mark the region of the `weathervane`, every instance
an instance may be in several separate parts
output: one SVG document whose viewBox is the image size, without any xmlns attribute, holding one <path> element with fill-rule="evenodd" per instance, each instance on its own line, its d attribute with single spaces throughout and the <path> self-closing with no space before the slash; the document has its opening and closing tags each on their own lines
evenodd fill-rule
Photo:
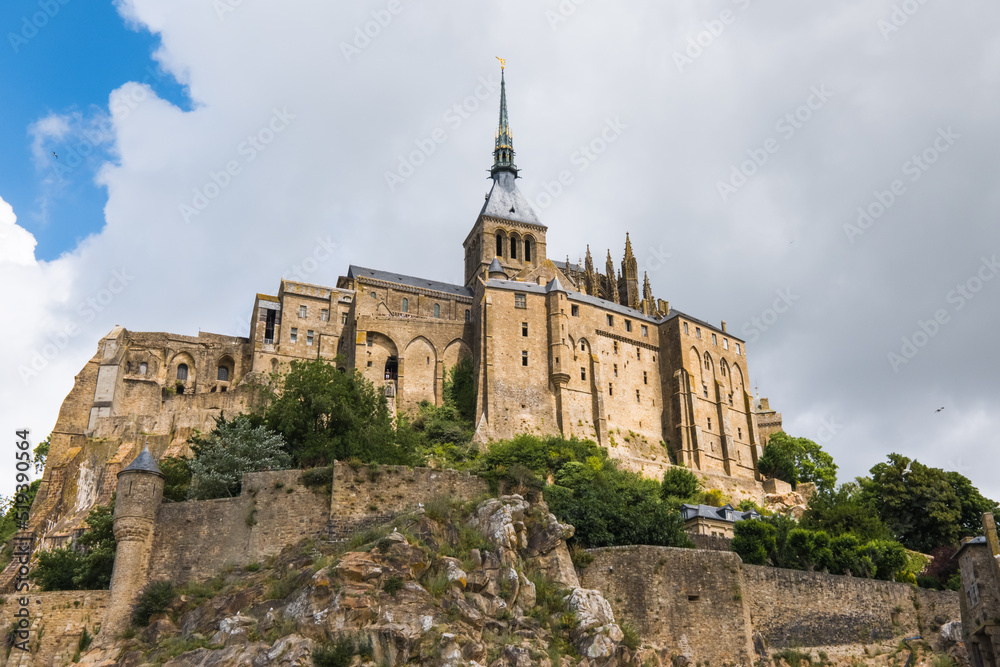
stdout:
<svg viewBox="0 0 1000 667">
<path fill-rule="evenodd" d="M 496 57 L 498 61 L 502 64 L 501 65 L 502 70 L 505 69 L 505 60 L 504 58 Z"/>
</svg>

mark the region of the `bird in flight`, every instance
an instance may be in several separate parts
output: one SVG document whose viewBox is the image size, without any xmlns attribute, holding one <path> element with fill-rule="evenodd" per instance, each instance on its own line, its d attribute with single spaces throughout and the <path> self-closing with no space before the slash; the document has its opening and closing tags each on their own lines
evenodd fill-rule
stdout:
<svg viewBox="0 0 1000 667">
<path fill-rule="evenodd" d="M 52 153 L 55 158 L 58 159 L 58 155 L 53 151 L 53 153 Z"/>
<path fill-rule="evenodd" d="M 934 412 L 940 412 L 944 410 L 945 409 L 943 406 L 939 408 Z"/>
</svg>

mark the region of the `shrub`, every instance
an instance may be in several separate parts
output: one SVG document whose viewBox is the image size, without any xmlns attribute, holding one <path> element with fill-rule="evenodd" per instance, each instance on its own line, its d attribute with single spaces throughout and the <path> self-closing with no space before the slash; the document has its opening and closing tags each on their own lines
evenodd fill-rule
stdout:
<svg viewBox="0 0 1000 667">
<path fill-rule="evenodd" d="M 175 596 L 174 584 L 168 581 L 155 581 L 148 584 L 143 590 L 133 607 L 132 620 L 133 625 L 140 627 L 148 626 L 153 615 L 166 611 Z"/>
<path fill-rule="evenodd" d="M 661 489 L 661 494 L 664 499 L 671 498 L 676 498 L 684 500 L 694 499 L 701 487 L 701 484 L 697 477 L 689 470 L 681 466 L 673 466 L 664 473 Z"/>
<path fill-rule="evenodd" d="M 745 564 L 766 565 L 776 550 L 776 543 L 777 529 L 772 524 L 759 520 L 744 520 L 734 523 L 734 537 L 731 544 L 732 550 L 738 554 Z"/>
<path fill-rule="evenodd" d="M 29 576 L 43 591 L 68 590 L 96 590 L 109 588 L 117 545 L 113 533 L 113 514 L 114 502 L 108 506 L 94 505 L 86 520 L 88 528 L 76 541 L 75 548 L 39 552 L 38 563 Z"/>
<path fill-rule="evenodd" d="M 394 575 L 387 578 L 383 585 L 383 591 L 395 598 L 397 594 L 404 586 L 403 579 L 399 576 Z"/>
<path fill-rule="evenodd" d="M 627 648 L 633 651 L 637 649 L 641 642 L 638 630 L 634 624 L 627 620 L 624 620 L 618 624 L 624 636 L 622 642 Z"/>
</svg>

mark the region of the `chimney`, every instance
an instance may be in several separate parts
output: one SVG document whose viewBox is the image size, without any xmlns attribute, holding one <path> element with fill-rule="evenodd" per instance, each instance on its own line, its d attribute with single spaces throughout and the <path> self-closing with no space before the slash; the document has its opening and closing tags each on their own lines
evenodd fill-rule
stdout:
<svg viewBox="0 0 1000 667">
<path fill-rule="evenodd" d="M 727 331 L 726 322 L 725 320 L 722 320 L 721 325 L 722 332 L 726 333 L 725 332 Z"/>
</svg>

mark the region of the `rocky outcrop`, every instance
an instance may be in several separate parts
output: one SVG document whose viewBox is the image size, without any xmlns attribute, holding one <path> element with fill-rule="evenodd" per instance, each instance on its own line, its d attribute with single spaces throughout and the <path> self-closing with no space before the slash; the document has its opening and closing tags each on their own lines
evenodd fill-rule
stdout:
<svg viewBox="0 0 1000 667">
<path fill-rule="evenodd" d="M 450 508 L 447 518 L 424 510 L 397 520 L 395 525 L 353 539 L 349 549 L 333 544 L 302 543 L 258 570 L 234 571 L 207 583 L 217 594 L 204 600 L 204 585 L 184 590 L 167 613 L 154 617 L 152 624 L 110 652 L 94 650 L 82 659 L 89 665 L 132 667 L 154 663 L 175 667 L 234 667 L 238 665 L 311 665 L 317 652 L 340 650 L 354 655 L 352 665 L 402 665 L 407 663 L 443 667 L 626 667 L 640 667 L 650 656 L 628 650 L 610 604 L 598 591 L 582 589 L 570 562 L 565 540 L 573 535 L 573 526 L 559 523 L 542 502 L 530 503 L 518 495 L 490 499 L 468 509 Z"/>
</svg>

